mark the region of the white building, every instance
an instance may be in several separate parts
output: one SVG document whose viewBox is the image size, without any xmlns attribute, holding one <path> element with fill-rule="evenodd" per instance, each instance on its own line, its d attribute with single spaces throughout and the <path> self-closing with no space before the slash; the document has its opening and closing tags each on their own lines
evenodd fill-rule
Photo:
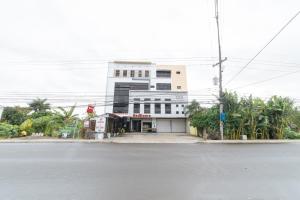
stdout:
<svg viewBox="0 0 300 200">
<path fill-rule="evenodd" d="M 106 103 L 105 112 L 114 114 L 123 118 L 122 123 L 122 127 L 129 132 L 156 132 L 161 133 L 165 132 L 170 133 L 183 133 L 187 132 L 187 122 L 185 113 L 185 109 L 188 101 L 185 66 L 177 65 L 158 65 L 148 62 L 138 62 L 116 61 L 108 64 L 107 84 L 106 93 Z"/>
</svg>

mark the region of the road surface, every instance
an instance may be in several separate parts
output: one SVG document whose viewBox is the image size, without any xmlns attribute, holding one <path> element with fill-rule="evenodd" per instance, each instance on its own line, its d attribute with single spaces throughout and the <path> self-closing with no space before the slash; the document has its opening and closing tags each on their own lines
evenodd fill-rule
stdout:
<svg viewBox="0 0 300 200">
<path fill-rule="evenodd" d="M 187 200 L 192 199 L 199 200 L 238 200 L 249 199 L 253 200 L 300 199 L 300 144 L 89 144 L 85 143 L 43 144 L 32 144 L 0 144 L 0 190 L 1 200 L 41 200 L 101 200 Z"/>
</svg>

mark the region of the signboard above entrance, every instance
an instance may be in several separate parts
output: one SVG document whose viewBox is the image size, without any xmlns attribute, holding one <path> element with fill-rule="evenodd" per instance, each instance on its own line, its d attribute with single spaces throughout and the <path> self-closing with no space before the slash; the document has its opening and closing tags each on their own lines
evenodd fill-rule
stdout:
<svg viewBox="0 0 300 200">
<path fill-rule="evenodd" d="M 151 115 L 143 114 L 133 114 L 133 118 L 151 118 Z"/>
</svg>

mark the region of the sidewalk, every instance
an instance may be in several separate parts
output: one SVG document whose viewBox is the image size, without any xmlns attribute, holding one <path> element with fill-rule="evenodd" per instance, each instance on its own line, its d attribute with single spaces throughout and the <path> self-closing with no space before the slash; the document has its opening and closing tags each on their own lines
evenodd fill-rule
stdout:
<svg viewBox="0 0 300 200">
<path fill-rule="evenodd" d="M 132 134 L 122 136 L 109 138 L 109 139 L 98 140 L 78 139 L 71 139 L 52 138 L 40 137 L 18 138 L 6 139 L 0 140 L 0 144 L 3 143 L 185 143 L 183 144 L 192 143 L 198 143 L 202 141 L 202 139 L 198 137 L 183 135 L 176 135 L 164 134 L 160 135 L 154 134 L 140 134 L 138 135 Z"/>
<path fill-rule="evenodd" d="M 0 145 L 6 143 L 133 143 L 131 144 L 138 143 L 144 144 L 146 143 L 153 144 L 157 143 L 174 144 L 197 144 L 195 143 L 204 144 L 272 144 L 295 143 L 300 143 L 300 140 L 222 140 L 224 141 L 218 140 L 204 140 L 201 138 L 193 136 L 185 135 L 160 134 L 129 134 L 124 136 L 118 137 L 114 137 L 107 139 L 99 140 L 77 139 L 68 139 L 40 137 L 17 138 L 9 139 L 4 139 L 0 140 Z"/>
<path fill-rule="evenodd" d="M 186 135 L 182 135 L 162 134 L 141 134 L 133 135 L 135 134 L 131 134 L 120 137 L 116 137 L 108 139 L 113 143 L 177 143 L 188 144 L 199 143 L 203 141 L 201 138 L 193 136 Z"/>
</svg>

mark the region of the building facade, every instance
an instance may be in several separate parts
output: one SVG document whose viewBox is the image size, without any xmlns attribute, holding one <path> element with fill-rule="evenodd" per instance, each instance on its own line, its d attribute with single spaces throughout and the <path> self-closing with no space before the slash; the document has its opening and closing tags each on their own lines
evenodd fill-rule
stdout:
<svg viewBox="0 0 300 200">
<path fill-rule="evenodd" d="M 188 129 L 185 111 L 188 100 L 185 66 L 179 65 L 159 65 L 149 62 L 138 62 L 117 61 L 108 63 L 107 85 L 106 92 L 106 103 L 105 112 L 117 115 L 123 119 L 122 127 L 128 132 L 146 132 L 169 133 L 186 133 Z"/>
</svg>

